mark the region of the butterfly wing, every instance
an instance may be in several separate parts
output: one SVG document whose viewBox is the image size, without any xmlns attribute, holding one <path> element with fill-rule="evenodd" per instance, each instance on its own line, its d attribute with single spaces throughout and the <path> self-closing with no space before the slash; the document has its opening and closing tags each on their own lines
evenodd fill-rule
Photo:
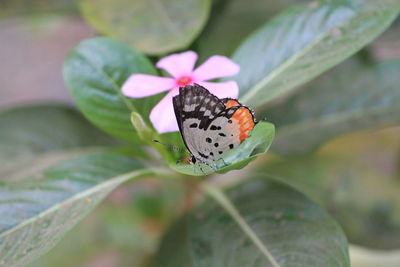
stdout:
<svg viewBox="0 0 400 267">
<path fill-rule="evenodd" d="M 240 105 L 239 101 L 232 99 L 219 99 L 203 87 L 195 84 L 194 86 L 187 86 L 180 89 L 180 94 L 173 99 L 174 108 L 181 134 L 186 146 L 195 158 L 201 162 L 206 163 L 211 163 L 220 158 L 223 153 L 238 146 L 247 136 L 254 126 L 254 119 L 251 110 L 246 107 Z M 227 109 L 228 103 L 230 108 Z"/>
<path fill-rule="evenodd" d="M 195 140 L 207 127 L 210 123 L 219 113 L 225 109 L 224 104 L 215 96 L 210 93 L 202 86 L 196 84 L 194 85 L 189 85 L 180 88 L 179 95 L 173 97 L 173 105 L 179 129 L 185 144 L 189 151 L 198 159 L 199 154 L 197 153 L 198 149 L 198 145 Z"/>
<path fill-rule="evenodd" d="M 226 109 L 227 108 L 230 108 L 234 106 L 242 106 L 242 105 L 237 99 L 229 98 L 224 98 L 220 100 L 225 104 Z"/>
<path fill-rule="evenodd" d="M 200 157 L 198 159 L 205 163 L 210 163 L 220 159 L 222 154 L 239 146 L 241 142 L 249 136 L 249 132 L 254 128 L 254 122 L 251 110 L 243 106 L 235 106 L 221 112 L 218 116 L 213 119 L 206 130 L 197 134 L 197 138 L 194 140 L 196 149 Z M 198 157 L 195 153 L 194 157 Z"/>
</svg>

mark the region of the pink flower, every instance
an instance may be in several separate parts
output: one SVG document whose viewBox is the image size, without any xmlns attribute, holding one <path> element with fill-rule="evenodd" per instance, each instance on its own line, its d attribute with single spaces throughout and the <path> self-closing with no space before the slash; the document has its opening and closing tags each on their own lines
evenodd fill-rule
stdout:
<svg viewBox="0 0 400 267">
<path fill-rule="evenodd" d="M 205 82 L 208 80 L 237 74 L 239 71 L 239 66 L 225 56 L 212 56 L 201 65 L 194 70 L 193 69 L 198 57 L 196 53 L 191 51 L 181 53 L 170 55 L 159 60 L 156 66 L 168 72 L 173 77 L 161 77 L 144 74 L 134 74 L 129 77 L 122 87 L 122 93 L 126 96 L 134 98 L 141 98 L 157 94 L 165 91 L 170 90 L 165 96 L 152 110 L 150 114 L 150 119 L 155 129 L 160 133 L 179 131 L 173 108 L 172 97 L 179 94 L 179 87 L 195 83 L 202 85 L 219 98 L 231 97 L 237 99 L 239 90 L 236 82 L 232 81 L 216 83 L 214 82 Z"/>
</svg>

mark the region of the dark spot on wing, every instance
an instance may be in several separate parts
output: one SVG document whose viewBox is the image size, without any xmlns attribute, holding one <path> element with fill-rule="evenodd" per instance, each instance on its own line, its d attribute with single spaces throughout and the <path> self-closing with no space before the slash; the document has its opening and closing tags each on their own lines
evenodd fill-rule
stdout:
<svg viewBox="0 0 400 267">
<path fill-rule="evenodd" d="M 219 146 L 219 143 L 215 143 L 214 146 L 217 147 Z"/>
<path fill-rule="evenodd" d="M 225 137 L 227 136 L 223 133 L 219 133 L 219 136 Z"/>
<path fill-rule="evenodd" d="M 208 137 L 206 138 L 206 142 L 211 143 L 212 141 L 212 139 Z"/>
<path fill-rule="evenodd" d="M 197 153 L 202 157 L 207 159 L 208 157 L 208 156 L 200 152 Z"/>
<path fill-rule="evenodd" d="M 211 124 L 210 130 L 221 130 L 222 128 L 220 126 L 212 125 Z"/>
<path fill-rule="evenodd" d="M 229 118 L 228 123 L 232 123 L 232 120 L 230 119 Z"/>
<path fill-rule="evenodd" d="M 213 152 L 210 152 L 210 156 L 214 156 Z"/>
<path fill-rule="evenodd" d="M 191 128 L 195 128 L 199 125 L 197 123 L 193 123 L 189 126 Z"/>
<path fill-rule="evenodd" d="M 233 144 L 229 144 L 229 148 L 232 149 L 234 148 L 234 145 Z"/>
<path fill-rule="evenodd" d="M 217 152 L 220 154 L 221 154 L 224 152 L 222 151 Z"/>
</svg>

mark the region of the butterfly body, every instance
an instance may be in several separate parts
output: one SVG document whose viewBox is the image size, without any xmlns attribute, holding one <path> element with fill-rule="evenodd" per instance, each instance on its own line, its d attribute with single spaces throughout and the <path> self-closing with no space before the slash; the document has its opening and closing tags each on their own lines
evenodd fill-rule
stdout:
<svg viewBox="0 0 400 267">
<path fill-rule="evenodd" d="M 242 141 L 248 137 L 255 124 L 253 115 L 250 109 L 241 105 L 236 99 L 220 99 L 203 87 L 196 84 L 192 86 L 188 85 L 180 88 L 179 94 L 173 98 L 173 105 L 179 128 L 183 139 L 186 146 L 191 153 L 191 163 L 202 163 L 209 164 L 221 158 L 223 153 L 239 146 Z"/>
</svg>

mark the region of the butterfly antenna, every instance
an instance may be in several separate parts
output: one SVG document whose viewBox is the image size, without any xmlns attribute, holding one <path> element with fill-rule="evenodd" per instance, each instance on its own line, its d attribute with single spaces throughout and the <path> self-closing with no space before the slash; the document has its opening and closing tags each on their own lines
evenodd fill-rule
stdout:
<svg viewBox="0 0 400 267">
<path fill-rule="evenodd" d="M 158 140 L 154 139 L 153 142 L 158 143 L 166 147 L 167 147 L 167 148 L 169 151 L 184 152 L 186 151 L 182 148 L 178 147 L 174 145 L 169 144 L 165 144 L 161 142 Z"/>
</svg>

